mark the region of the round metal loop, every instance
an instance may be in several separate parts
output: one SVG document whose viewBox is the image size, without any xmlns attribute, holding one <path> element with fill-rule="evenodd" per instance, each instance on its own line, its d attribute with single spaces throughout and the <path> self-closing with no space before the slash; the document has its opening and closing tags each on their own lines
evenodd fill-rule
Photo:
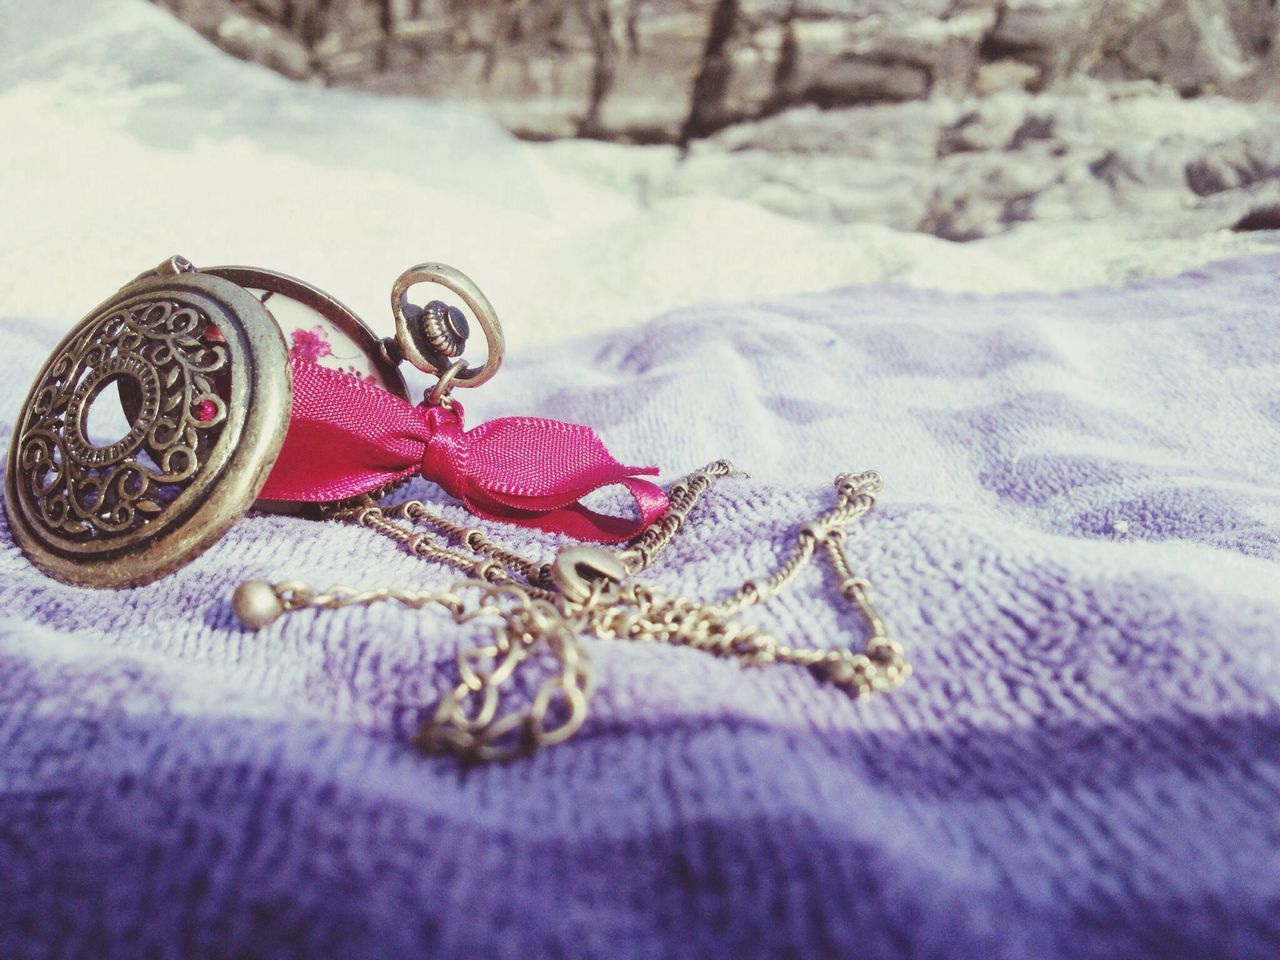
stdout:
<svg viewBox="0 0 1280 960">
<path fill-rule="evenodd" d="M 445 371 L 441 373 L 437 382 L 426 394 L 425 401 L 427 406 L 433 406 L 448 405 L 449 401 L 448 395 L 456 380 L 465 373 L 468 368 L 465 360 L 459 359 L 451 363 Z"/>
<path fill-rule="evenodd" d="M 474 282 L 463 273 L 445 264 L 428 262 L 416 265 L 402 273 L 393 286 L 391 296 L 392 311 L 396 322 L 397 342 L 405 359 L 424 372 L 440 374 L 442 379 L 455 366 L 433 349 L 421 327 L 421 320 L 408 311 L 407 293 L 412 286 L 427 282 L 439 284 L 456 293 L 470 309 L 485 335 L 487 348 L 486 362 L 480 367 L 463 366 L 452 378 L 453 385 L 460 387 L 477 387 L 491 379 L 501 365 L 505 347 L 501 326 L 494 308 Z"/>
</svg>

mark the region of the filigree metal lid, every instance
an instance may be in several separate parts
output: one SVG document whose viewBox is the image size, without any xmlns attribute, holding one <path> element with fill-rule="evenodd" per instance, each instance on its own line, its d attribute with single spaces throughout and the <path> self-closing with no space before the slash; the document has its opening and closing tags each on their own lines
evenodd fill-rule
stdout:
<svg viewBox="0 0 1280 960">
<path fill-rule="evenodd" d="M 80 322 L 55 350 L 37 377 L 13 433 L 6 470 L 5 503 L 16 542 L 37 566 L 58 579 L 85 586 L 116 587 L 149 582 L 182 565 L 216 541 L 253 504 L 279 452 L 290 417 L 291 387 L 286 347 L 279 328 L 258 299 L 229 280 L 198 272 L 166 276 L 147 275 L 130 284 Z M 118 395 L 116 430 L 106 436 L 90 428 L 92 409 Z"/>
</svg>

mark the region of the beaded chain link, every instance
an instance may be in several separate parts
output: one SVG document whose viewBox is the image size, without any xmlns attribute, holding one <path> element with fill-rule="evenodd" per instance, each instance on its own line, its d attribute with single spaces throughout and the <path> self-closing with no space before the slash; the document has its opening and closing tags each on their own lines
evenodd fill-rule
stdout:
<svg viewBox="0 0 1280 960">
<path fill-rule="evenodd" d="M 731 464 L 721 459 L 670 487 L 668 509 L 623 551 L 597 547 L 566 547 L 551 564 L 525 558 L 492 542 L 481 531 L 452 522 L 415 499 L 386 508 L 369 504 L 332 511 L 333 518 L 367 527 L 402 545 L 414 555 L 461 570 L 469 576 L 442 593 L 383 588 L 361 591 L 340 587 L 318 592 L 299 582 L 248 581 L 235 592 L 234 607 L 241 620 L 251 627 L 265 626 L 284 612 L 396 602 L 412 609 L 440 607 L 459 625 L 482 619 L 494 621 L 490 642 L 463 650 L 457 657 L 458 681 L 419 729 L 414 742 L 427 751 L 452 753 L 471 760 L 508 760 L 569 739 L 586 721 L 595 684 L 594 668 L 580 637 L 649 641 L 690 647 L 752 667 L 787 664 L 803 667 L 857 698 L 899 687 L 912 672 L 901 645 L 891 638 L 871 599 L 869 582 L 852 571 L 843 546 L 845 529 L 871 509 L 883 483 L 875 471 L 837 476 L 835 505 L 799 528 L 789 554 L 769 575 L 748 580 L 727 599 L 706 604 L 629 579 L 651 567 L 683 527 L 690 512 L 716 480 L 734 472 Z M 839 594 L 864 621 L 868 633 L 862 650 L 794 647 L 735 617 L 742 609 L 761 604 L 785 589 L 816 556 L 825 560 L 837 579 Z M 537 671 L 531 695 L 505 698 L 521 670 Z"/>
</svg>

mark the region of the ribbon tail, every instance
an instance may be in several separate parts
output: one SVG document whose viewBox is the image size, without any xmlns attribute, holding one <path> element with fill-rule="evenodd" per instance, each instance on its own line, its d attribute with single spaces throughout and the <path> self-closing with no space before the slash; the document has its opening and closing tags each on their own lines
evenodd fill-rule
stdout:
<svg viewBox="0 0 1280 960">
<path fill-rule="evenodd" d="M 461 407 L 416 407 L 369 383 L 308 361 L 293 360 L 293 411 L 281 452 L 260 493 L 262 499 L 321 502 L 346 499 L 420 472 L 482 516 L 587 540 L 614 543 L 632 538 L 661 515 L 669 503 L 663 490 L 638 475 L 656 475 L 657 468 L 626 466 L 615 459 L 590 427 L 537 418 L 513 417 L 491 421 L 466 432 Z M 610 516 L 585 507 L 580 500 L 597 489 L 621 483 L 636 503 L 638 517 Z"/>
<path fill-rule="evenodd" d="M 632 538 L 661 515 L 668 505 L 666 494 L 655 484 L 636 475 L 656 475 L 656 467 L 635 467 L 622 464 L 611 455 L 597 435 L 588 427 L 537 418 L 517 417 L 490 421 L 465 434 L 465 456 L 459 456 L 445 431 L 437 431 L 424 462 L 424 475 L 436 480 L 480 515 L 585 540 L 614 543 Z M 588 494 L 614 484 L 622 484 L 636 504 L 638 517 L 611 516 L 588 508 L 579 501 Z"/>
<path fill-rule="evenodd" d="M 565 535 L 578 539 L 606 543 L 617 543 L 632 539 L 661 516 L 668 506 L 667 495 L 656 483 L 633 476 L 627 476 L 616 480 L 628 490 L 639 512 L 639 517 L 626 517 L 604 514 L 589 508 L 577 501 L 547 510 L 523 509 L 503 498 L 486 497 L 481 491 L 462 497 L 470 509 L 490 518 Z"/>
</svg>

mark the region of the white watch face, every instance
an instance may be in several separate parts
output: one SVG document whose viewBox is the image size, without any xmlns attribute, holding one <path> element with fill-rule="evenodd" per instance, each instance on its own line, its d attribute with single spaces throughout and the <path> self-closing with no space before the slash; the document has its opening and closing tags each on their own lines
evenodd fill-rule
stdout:
<svg viewBox="0 0 1280 960">
<path fill-rule="evenodd" d="M 397 392 L 397 388 L 386 381 L 371 356 L 335 323 L 313 308 L 285 294 L 248 286 L 247 290 L 260 299 L 282 330 L 291 358 L 307 360 L 358 378 L 392 392 Z"/>
</svg>

